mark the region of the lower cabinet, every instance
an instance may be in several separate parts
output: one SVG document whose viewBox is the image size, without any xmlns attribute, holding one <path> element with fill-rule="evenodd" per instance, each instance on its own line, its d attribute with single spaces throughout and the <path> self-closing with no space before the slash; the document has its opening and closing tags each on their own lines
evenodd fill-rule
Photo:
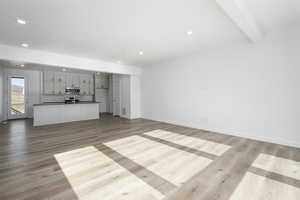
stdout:
<svg viewBox="0 0 300 200">
<path fill-rule="evenodd" d="M 67 122 L 78 121 L 82 120 L 82 118 L 80 114 L 79 114 L 81 111 L 81 106 L 75 105 L 77 104 L 73 105 L 69 104 L 71 105 L 63 106 L 62 110 L 63 112 L 62 123 Z"/>
<path fill-rule="evenodd" d="M 99 104 L 87 104 L 85 105 L 80 107 L 80 115 L 81 119 L 79 120 L 89 120 L 97 118 L 99 118 Z M 98 109 L 95 108 L 97 107 Z"/>
<path fill-rule="evenodd" d="M 43 105 L 35 105 L 34 108 L 34 126 L 38 126 L 50 124 L 55 124 L 68 122 L 85 120 L 98 119 L 99 117 L 99 104 L 97 103 L 88 103 L 86 104 L 75 104 Z"/>
</svg>

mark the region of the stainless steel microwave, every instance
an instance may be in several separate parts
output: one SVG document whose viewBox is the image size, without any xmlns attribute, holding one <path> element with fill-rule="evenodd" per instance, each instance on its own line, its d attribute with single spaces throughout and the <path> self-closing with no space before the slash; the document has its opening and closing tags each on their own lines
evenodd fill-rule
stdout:
<svg viewBox="0 0 300 200">
<path fill-rule="evenodd" d="M 65 94 L 75 95 L 79 95 L 80 93 L 80 88 L 66 88 L 65 90 Z"/>
</svg>

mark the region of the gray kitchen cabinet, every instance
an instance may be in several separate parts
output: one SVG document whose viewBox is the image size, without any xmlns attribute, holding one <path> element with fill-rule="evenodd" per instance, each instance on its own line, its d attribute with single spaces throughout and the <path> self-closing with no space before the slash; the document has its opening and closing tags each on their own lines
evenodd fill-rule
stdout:
<svg viewBox="0 0 300 200">
<path fill-rule="evenodd" d="M 80 75 L 75 73 L 66 73 L 66 87 L 69 88 L 80 88 Z"/>
<path fill-rule="evenodd" d="M 54 72 L 52 71 L 45 71 L 43 74 L 44 81 L 43 84 L 43 93 L 47 95 L 53 95 L 55 94 L 55 90 L 54 86 L 55 80 Z"/>
<path fill-rule="evenodd" d="M 108 89 L 109 85 L 109 78 L 108 74 L 104 73 L 103 76 L 103 87 L 104 89 Z"/>
<path fill-rule="evenodd" d="M 66 88 L 72 88 L 73 82 L 73 74 L 71 73 L 66 73 L 66 77 L 65 75 L 66 81 Z"/>
<path fill-rule="evenodd" d="M 80 74 L 73 73 L 72 76 L 72 87 L 79 88 L 80 88 L 80 82 L 81 84 L 80 79 Z"/>
<path fill-rule="evenodd" d="M 65 73 L 61 72 L 55 72 L 54 75 L 54 81 L 55 79 L 54 86 L 55 94 L 58 95 L 63 95 L 65 93 L 66 83 L 65 77 Z"/>
<path fill-rule="evenodd" d="M 64 95 L 65 93 L 65 88 L 80 88 L 81 92 L 81 95 L 90 95 L 90 96 L 94 95 L 94 76 L 91 74 L 83 74 L 71 73 L 61 72 L 45 71 L 43 74 L 43 89 L 44 87 L 43 93 L 46 95 Z"/>
<path fill-rule="evenodd" d="M 95 81 L 96 89 L 108 89 L 109 85 L 109 75 L 105 73 L 99 73 L 101 74 L 96 74 L 95 77 Z"/>
<path fill-rule="evenodd" d="M 90 82 L 89 77 L 90 76 L 83 74 L 81 75 L 80 76 L 80 91 L 81 95 L 89 95 L 89 80 Z"/>
<path fill-rule="evenodd" d="M 95 74 L 95 89 L 100 89 L 101 87 L 101 79 L 100 74 Z"/>
<path fill-rule="evenodd" d="M 94 86 L 95 84 L 93 75 L 89 75 L 89 95 L 94 95 Z"/>
</svg>

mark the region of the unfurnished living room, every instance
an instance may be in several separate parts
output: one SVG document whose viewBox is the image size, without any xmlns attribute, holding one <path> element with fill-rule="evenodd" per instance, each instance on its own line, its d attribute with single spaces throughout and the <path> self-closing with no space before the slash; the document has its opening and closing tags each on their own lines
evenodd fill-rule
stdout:
<svg viewBox="0 0 300 200">
<path fill-rule="evenodd" d="M 253 200 L 300 200 L 300 1 L 294 0 L 0 0 L 0 200 Z"/>
</svg>

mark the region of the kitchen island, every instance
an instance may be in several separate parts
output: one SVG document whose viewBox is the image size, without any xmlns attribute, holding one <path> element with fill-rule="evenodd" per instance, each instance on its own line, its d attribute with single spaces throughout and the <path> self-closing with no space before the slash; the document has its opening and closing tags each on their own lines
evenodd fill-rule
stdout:
<svg viewBox="0 0 300 200">
<path fill-rule="evenodd" d="M 80 102 L 73 104 L 66 104 L 63 102 L 53 102 L 55 103 L 50 102 L 52 103 L 47 103 L 37 104 L 33 105 L 34 116 L 33 123 L 34 126 L 37 126 L 53 124 L 63 123 L 75 121 L 90 120 L 95 119 L 99 119 L 99 103 L 97 102 Z"/>
</svg>

